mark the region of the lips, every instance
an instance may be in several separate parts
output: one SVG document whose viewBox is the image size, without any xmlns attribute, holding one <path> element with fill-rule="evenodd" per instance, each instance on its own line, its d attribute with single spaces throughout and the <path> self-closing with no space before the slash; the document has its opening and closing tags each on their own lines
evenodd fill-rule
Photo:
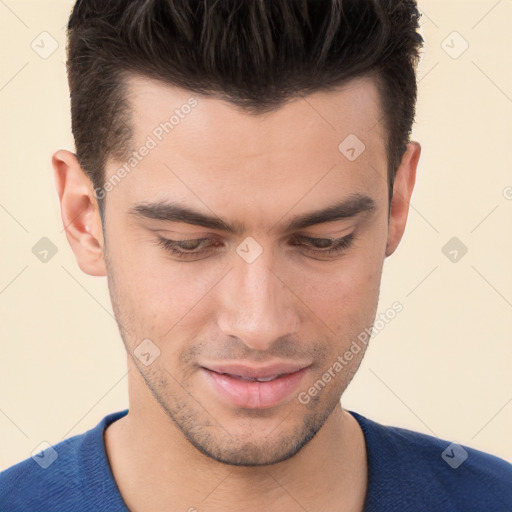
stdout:
<svg viewBox="0 0 512 512">
<path fill-rule="evenodd" d="M 258 367 L 236 364 L 213 364 L 205 365 L 205 368 L 219 374 L 227 374 L 231 376 L 249 380 L 270 380 L 279 376 L 294 373 L 310 365 L 308 364 L 280 363 L 275 363 L 275 364 Z"/>
<path fill-rule="evenodd" d="M 310 365 L 306 364 L 276 364 L 258 367 L 235 364 L 227 364 L 219 365 L 215 364 L 201 367 L 202 374 L 210 388 L 223 400 L 237 407 L 254 409 L 275 407 L 291 394 L 298 386 Z"/>
</svg>

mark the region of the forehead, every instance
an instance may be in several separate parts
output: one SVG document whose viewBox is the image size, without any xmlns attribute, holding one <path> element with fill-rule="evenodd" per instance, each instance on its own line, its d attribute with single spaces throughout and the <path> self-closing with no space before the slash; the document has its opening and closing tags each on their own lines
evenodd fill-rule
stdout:
<svg viewBox="0 0 512 512">
<path fill-rule="evenodd" d="M 328 92 L 318 92 L 294 99 L 280 108 L 265 114 L 251 115 L 216 97 L 201 95 L 145 77 L 131 76 L 128 81 L 127 101 L 131 110 L 133 133 L 132 148 L 136 151 L 151 139 L 151 148 L 137 164 L 137 168 L 119 189 L 125 189 L 127 202 L 172 199 L 204 208 L 204 203 L 215 210 L 246 212 L 248 217 L 263 206 L 270 207 L 278 201 L 280 210 L 290 207 L 300 199 L 304 209 L 322 203 L 332 203 L 355 192 L 373 195 L 377 202 L 379 193 L 385 200 L 387 185 L 387 163 L 379 95 L 375 83 L 369 78 L 359 78 Z M 225 204 L 228 196 L 232 204 Z"/>
<path fill-rule="evenodd" d="M 170 143 L 172 138 L 179 146 L 180 154 L 185 157 L 205 153 L 211 159 L 218 157 L 243 158 L 290 149 L 302 148 L 306 151 L 323 151 L 329 145 L 337 149 L 340 142 L 350 134 L 354 134 L 368 146 L 384 142 L 381 119 L 380 97 L 374 80 L 368 77 L 357 78 L 331 91 L 321 91 L 291 99 L 278 109 L 268 113 L 254 115 L 243 111 L 227 101 L 214 96 L 206 96 L 141 76 L 133 75 L 127 80 L 128 88 L 127 100 L 131 109 L 135 143 L 142 142 L 148 134 L 160 135 Z M 168 132 L 161 125 L 167 122 L 172 125 Z"/>
</svg>

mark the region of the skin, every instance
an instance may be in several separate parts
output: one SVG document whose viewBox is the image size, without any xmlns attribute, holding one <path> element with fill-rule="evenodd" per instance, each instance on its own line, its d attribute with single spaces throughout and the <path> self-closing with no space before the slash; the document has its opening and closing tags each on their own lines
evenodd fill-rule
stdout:
<svg viewBox="0 0 512 512">
<path fill-rule="evenodd" d="M 120 492 L 131 511 L 189 510 L 208 511 L 362 510 L 367 486 L 365 437 L 354 418 L 342 408 L 340 398 L 361 363 L 365 347 L 306 405 L 297 400 L 298 391 L 307 391 L 375 320 L 384 259 L 395 251 L 404 232 L 421 148 L 417 142 L 409 143 L 396 176 L 389 218 L 385 135 L 377 90 L 371 78 L 357 78 L 341 88 L 297 99 L 269 114 L 253 117 L 216 98 L 194 95 L 199 104 L 107 195 L 104 233 L 93 186 L 71 151 L 59 150 L 52 156 L 56 184 L 67 237 L 81 269 L 89 275 L 107 276 L 113 307 L 127 353 L 130 413 L 105 430 L 106 451 Z M 199 367 L 208 362 L 241 362 L 256 365 L 275 360 L 310 363 L 297 391 L 274 407 L 258 409 L 241 408 L 225 402 L 206 381 Z M 131 77 L 129 98 L 135 128 L 134 149 L 140 147 L 152 131 L 193 95 L 188 91 L 139 77 Z M 170 200 L 243 227 L 239 235 L 184 223 L 142 218 L 128 212 L 137 203 Z M 376 208 L 352 217 L 317 224 L 290 234 L 282 228 L 293 217 L 321 209 L 357 193 L 371 196 Z M 197 258 L 182 260 L 157 244 L 158 235 L 175 240 L 210 238 L 217 242 Z M 354 232 L 353 245 L 336 255 L 314 253 L 315 246 L 290 244 L 295 234 L 316 238 L 338 238 Z M 366 149 L 355 161 L 349 161 L 337 147 L 351 132 L 364 142 Z M 147 337 L 160 349 L 160 355 L 146 367 L 134 354 L 134 349 Z M 235 250 L 250 235 L 264 250 L 250 265 Z M 109 161 L 105 176 L 113 174 L 124 162 Z"/>
</svg>

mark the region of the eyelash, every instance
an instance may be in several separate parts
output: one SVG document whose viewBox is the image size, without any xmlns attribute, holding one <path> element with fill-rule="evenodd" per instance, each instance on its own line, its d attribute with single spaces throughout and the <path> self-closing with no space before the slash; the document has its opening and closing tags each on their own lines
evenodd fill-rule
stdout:
<svg viewBox="0 0 512 512">
<path fill-rule="evenodd" d="M 306 251 L 314 254 L 315 255 L 331 255 L 341 253 L 349 248 L 352 244 L 355 238 L 355 234 L 353 232 L 339 239 L 321 238 L 314 238 L 303 236 L 298 236 L 293 240 L 306 240 L 311 242 L 330 241 L 333 245 L 325 249 L 319 249 L 306 247 Z M 209 251 L 211 247 L 205 249 L 192 251 L 186 251 L 179 249 L 179 243 L 195 242 L 199 243 L 206 242 L 213 239 L 206 238 L 182 240 L 172 240 L 159 236 L 157 243 L 167 251 L 174 255 L 184 259 L 190 256 L 200 256 Z M 294 243 L 291 245 L 305 245 L 300 243 Z"/>
</svg>

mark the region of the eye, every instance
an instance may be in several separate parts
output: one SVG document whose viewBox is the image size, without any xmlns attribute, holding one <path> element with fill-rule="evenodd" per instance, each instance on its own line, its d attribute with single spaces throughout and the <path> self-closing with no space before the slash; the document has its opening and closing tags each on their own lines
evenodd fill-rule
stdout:
<svg viewBox="0 0 512 512">
<path fill-rule="evenodd" d="M 219 241 L 208 238 L 180 240 L 173 240 L 162 237 L 159 236 L 157 240 L 158 245 L 162 246 L 165 250 L 178 257 L 184 259 L 192 257 L 197 258 L 197 256 L 201 256 L 209 252 L 211 248 L 220 245 Z M 203 248 L 208 241 L 210 244 L 207 248 Z"/>
<path fill-rule="evenodd" d="M 341 253 L 349 248 L 352 244 L 355 238 L 355 234 L 353 232 L 343 237 L 335 239 L 327 238 L 313 238 L 302 235 L 296 236 L 292 245 L 305 245 L 306 251 L 318 255 L 332 255 Z M 299 243 L 304 241 L 308 244 Z"/>
<path fill-rule="evenodd" d="M 192 258 L 197 259 L 198 256 L 204 256 L 213 250 L 214 248 L 223 245 L 220 241 L 210 238 L 205 238 L 181 240 L 173 240 L 159 236 L 156 243 L 161 246 L 173 255 L 183 259 Z M 343 237 L 335 239 L 327 238 L 314 238 L 303 235 L 296 235 L 290 245 L 302 247 L 305 251 L 315 255 L 330 255 L 339 254 L 348 249 L 352 244 L 355 237 L 355 233 L 351 233 Z"/>
</svg>

